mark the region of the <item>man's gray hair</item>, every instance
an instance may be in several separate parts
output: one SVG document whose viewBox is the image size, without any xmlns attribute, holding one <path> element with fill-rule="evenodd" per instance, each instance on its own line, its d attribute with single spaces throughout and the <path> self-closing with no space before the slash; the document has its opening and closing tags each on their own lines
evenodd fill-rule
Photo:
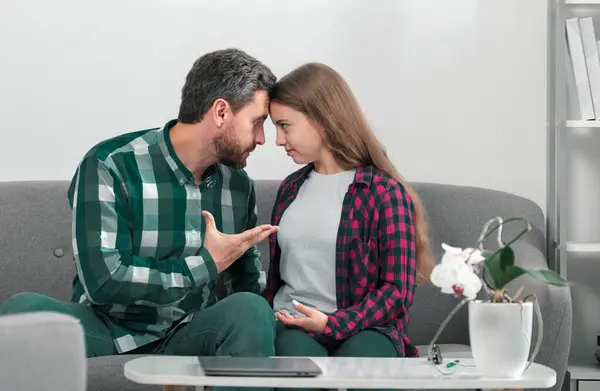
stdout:
<svg viewBox="0 0 600 391">
<path fill-rule="evenodd" d="M 276 82 L 276 78 L 268 67 L 253 57 L 241 50 L 234 48 L 214 51 L 206 54 L 197 59 L 188 74 L 182 90 L 182 99 L 178 116 L 178 120 L 183 123 L 191 124 L 200 122 L 215 100 L 221 98 L 229 102 L 235 114 L 252 101 L 254 94 L 257 90 L 264 90 L 270 93 Z"/>
</svg>

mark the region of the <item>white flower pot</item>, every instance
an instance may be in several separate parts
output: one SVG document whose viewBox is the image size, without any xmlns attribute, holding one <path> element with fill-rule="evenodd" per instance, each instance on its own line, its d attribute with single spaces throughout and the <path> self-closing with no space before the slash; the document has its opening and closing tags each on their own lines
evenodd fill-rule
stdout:
<svg viewBox="0 0 600 391">
<path fill-rule="evenodd" d="M 471 301 L 469 305 L 469 326 L 470 342 L 476 368 L 483 376 L 497 378 L 516 378 L 520 377 L 533 360 L 539 347 L 539 342 L 532 357 L 528 360 L 531 345 L 533 314 L 533 302 L 520 303 L 495 303 L 479 301 Z"/>
</svg>

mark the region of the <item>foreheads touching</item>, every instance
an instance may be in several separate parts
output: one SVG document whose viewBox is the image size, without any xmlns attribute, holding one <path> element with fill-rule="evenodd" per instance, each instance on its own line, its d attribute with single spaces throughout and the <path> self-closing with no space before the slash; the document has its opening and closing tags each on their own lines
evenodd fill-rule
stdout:
<svg viewBox="0 0 600 391">
<path fill-rule="evenodd" d="M 204 130 L 211 134 L 219 161 L 244 167 L 250 152 L 259 144 L 264 144 L 265 140 L 263 124 L 268 115 L 269 94 L 277 79 L 267 66 L 245 52 L 238 49 L 228 49 L 211 52 L 197 59 L 188 74 L 183 89 L 178 121 L 184 124 L 195 124 L 202 123 Z"/>
</svg>

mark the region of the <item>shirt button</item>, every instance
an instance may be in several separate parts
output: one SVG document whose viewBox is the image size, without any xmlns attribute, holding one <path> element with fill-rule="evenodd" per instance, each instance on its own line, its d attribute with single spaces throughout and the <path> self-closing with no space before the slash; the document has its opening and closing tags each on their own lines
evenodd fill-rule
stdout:
<svg viewBox="0 0 600 391">
<path fill-rule="evenodd" d="M 64 251 L 61 249 L 59 248 L 54 250 L 54 255 L 57 257 L 62 257 L 64 255 Z"/>
</svg>

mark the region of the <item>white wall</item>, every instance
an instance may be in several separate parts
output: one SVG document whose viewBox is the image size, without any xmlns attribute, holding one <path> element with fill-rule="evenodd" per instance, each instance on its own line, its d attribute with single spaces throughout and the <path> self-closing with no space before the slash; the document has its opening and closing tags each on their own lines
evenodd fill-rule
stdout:
<svg viewBox="0 0 600 391">
<path fill-rule="evenodd" d="M 192 62 L 204 52 L 231 46 L 243 48 L 269 65 L 278 77 L 306 61 L 322 61 L 342 72 L 354 89 L 378 135 L 384 140 L 396 165 L 409 180 L 471 185 L 500 189 L 531 198 L 545 208 L 546 104 L 546 0 L 335 0 L 216 0 L 111 0 L 95 1 L 69 0 L 1 0 L 0 13 L 0 181 L 42 179 L 69 179 L 83 153 L 97 141 L 125 132 L 161 125 L 177 114 L 181 85 Z M 267 126 L 267 146 L 259 148 L 249 160 L 248 172 L 255 178 L 282 178 L 297 166 L 274 145 L 274 128 Z"/>
</svg>

